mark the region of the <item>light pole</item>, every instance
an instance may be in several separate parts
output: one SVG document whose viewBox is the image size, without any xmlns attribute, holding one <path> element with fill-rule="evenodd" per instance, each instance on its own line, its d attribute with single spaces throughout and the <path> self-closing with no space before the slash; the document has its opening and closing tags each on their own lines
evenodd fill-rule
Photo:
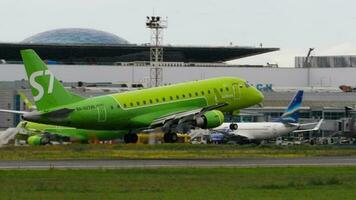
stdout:
<svg viewBox="0 0 356 200">
<path fill-rule="evenodd" d="M 163 41 L 163 29 L 167 28 L 167 19 L 163 20 L 161 17 L 157 16 L 150 16 L 152 17 L 147 16 L 146 25 L 146 27 L 150 29 L 151 30 L 150 57 L 150 63 L 151 67 L 150 72 L 150 87 L 156 87 L 161 85 L 162 83 L 163 76 L 162 72 L 162 68 L 160 65 L 161 62 L 163 62 L 163 49 L 162 45 Z"/>
</svg>

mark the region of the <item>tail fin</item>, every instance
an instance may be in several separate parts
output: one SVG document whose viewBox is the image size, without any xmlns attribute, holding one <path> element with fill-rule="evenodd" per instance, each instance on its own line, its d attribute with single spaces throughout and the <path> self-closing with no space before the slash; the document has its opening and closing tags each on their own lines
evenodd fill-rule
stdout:
<svg viewBox="0 0 356 200">
<path fill-rule="evenodd" d="M 299 117 L 300 113 L 299 112 L 303 97 L 303 93 L 305 93 L 301 90 L 299 90 L 294 97 L 288 106 L 287 110 L 285 111 L 281 117 L 281 121 L 285 121 L 295 123 L 299 121 Z"/>
<path fill-rule="evenodd" d="M 48 69 L 46 65 L 40 58 L 31 48 L 27 50 L 20 50 L 21 54 L 25 67 L 32 93 L 37 109 L 41 111 L 46 110 L 65 105 L 80 101 L 84 99 L 67 91 L 64 87 L 54 76 Z"/>
</svg>

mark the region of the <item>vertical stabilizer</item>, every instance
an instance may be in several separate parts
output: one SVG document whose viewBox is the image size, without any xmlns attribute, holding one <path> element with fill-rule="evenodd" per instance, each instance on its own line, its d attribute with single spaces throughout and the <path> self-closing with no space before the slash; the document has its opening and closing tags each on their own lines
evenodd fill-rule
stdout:
<svg viewBox="0 0 356 200">
<path fill-rule="evenodd" d="M 64 87 L 54 76 L 48 69 L 46 65 L 40 58 L 31 48 L 27 50 L 20 50 L 21 54 L 25 67 L 31 90 L 37 109 L 41 111 L 69 104 L 80 101 L 84 99 L 67 91 Z"/>
<path fill-rule="evenodd" d="M 300 113 L 299 112 L 303 97 L 303 93 L 305 93 L 301 90 L 299 90 L 294 97 L 288 106 L 287 110 L 285 111 L 281 117 L 281 120 L 284 121 L 296 123 L 300 120 L 299 119 Z"/>
</svg>

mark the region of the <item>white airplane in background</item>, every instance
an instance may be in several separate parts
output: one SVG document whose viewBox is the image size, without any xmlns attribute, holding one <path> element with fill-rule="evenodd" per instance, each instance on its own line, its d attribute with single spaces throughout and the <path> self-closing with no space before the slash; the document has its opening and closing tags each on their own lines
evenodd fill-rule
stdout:
<svg viewBox="0 0 356 200">
<path fill-rule="evenodd" d="M 220 126 L 212 130 L 214 131 L 224 133 L 232 135 L 237 136 L 237 142 L 242 144 L 261 141 L 267 139 L 275 138 L 292 132 L 296 133 L 299 132 L 306 132 L 319 130 L 323 120 L 322 118 L 318 123 L 299 124 L 299 112 L 303 96 L 303 91 L 299 90 L 296 94 L 292 101 L 290 103 L 287 109 L 279 119 L 273 122 L 263 122 L 241 123 L 224 123 Z M 317 125 L 312 129 L 301 129 L 299 128 L 312 125 L 315 124 Z"/>
</svg>

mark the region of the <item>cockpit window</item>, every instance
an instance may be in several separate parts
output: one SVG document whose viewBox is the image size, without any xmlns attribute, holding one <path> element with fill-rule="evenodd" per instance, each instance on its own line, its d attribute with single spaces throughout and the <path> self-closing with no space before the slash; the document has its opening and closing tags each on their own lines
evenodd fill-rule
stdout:
<svg viewBox="0 0 356 200">
<path fill-rule="evenodd" d="M 245 87 L 248 88 L 252 86 L 247 82 L 245 82 Z"/>
</svg>

